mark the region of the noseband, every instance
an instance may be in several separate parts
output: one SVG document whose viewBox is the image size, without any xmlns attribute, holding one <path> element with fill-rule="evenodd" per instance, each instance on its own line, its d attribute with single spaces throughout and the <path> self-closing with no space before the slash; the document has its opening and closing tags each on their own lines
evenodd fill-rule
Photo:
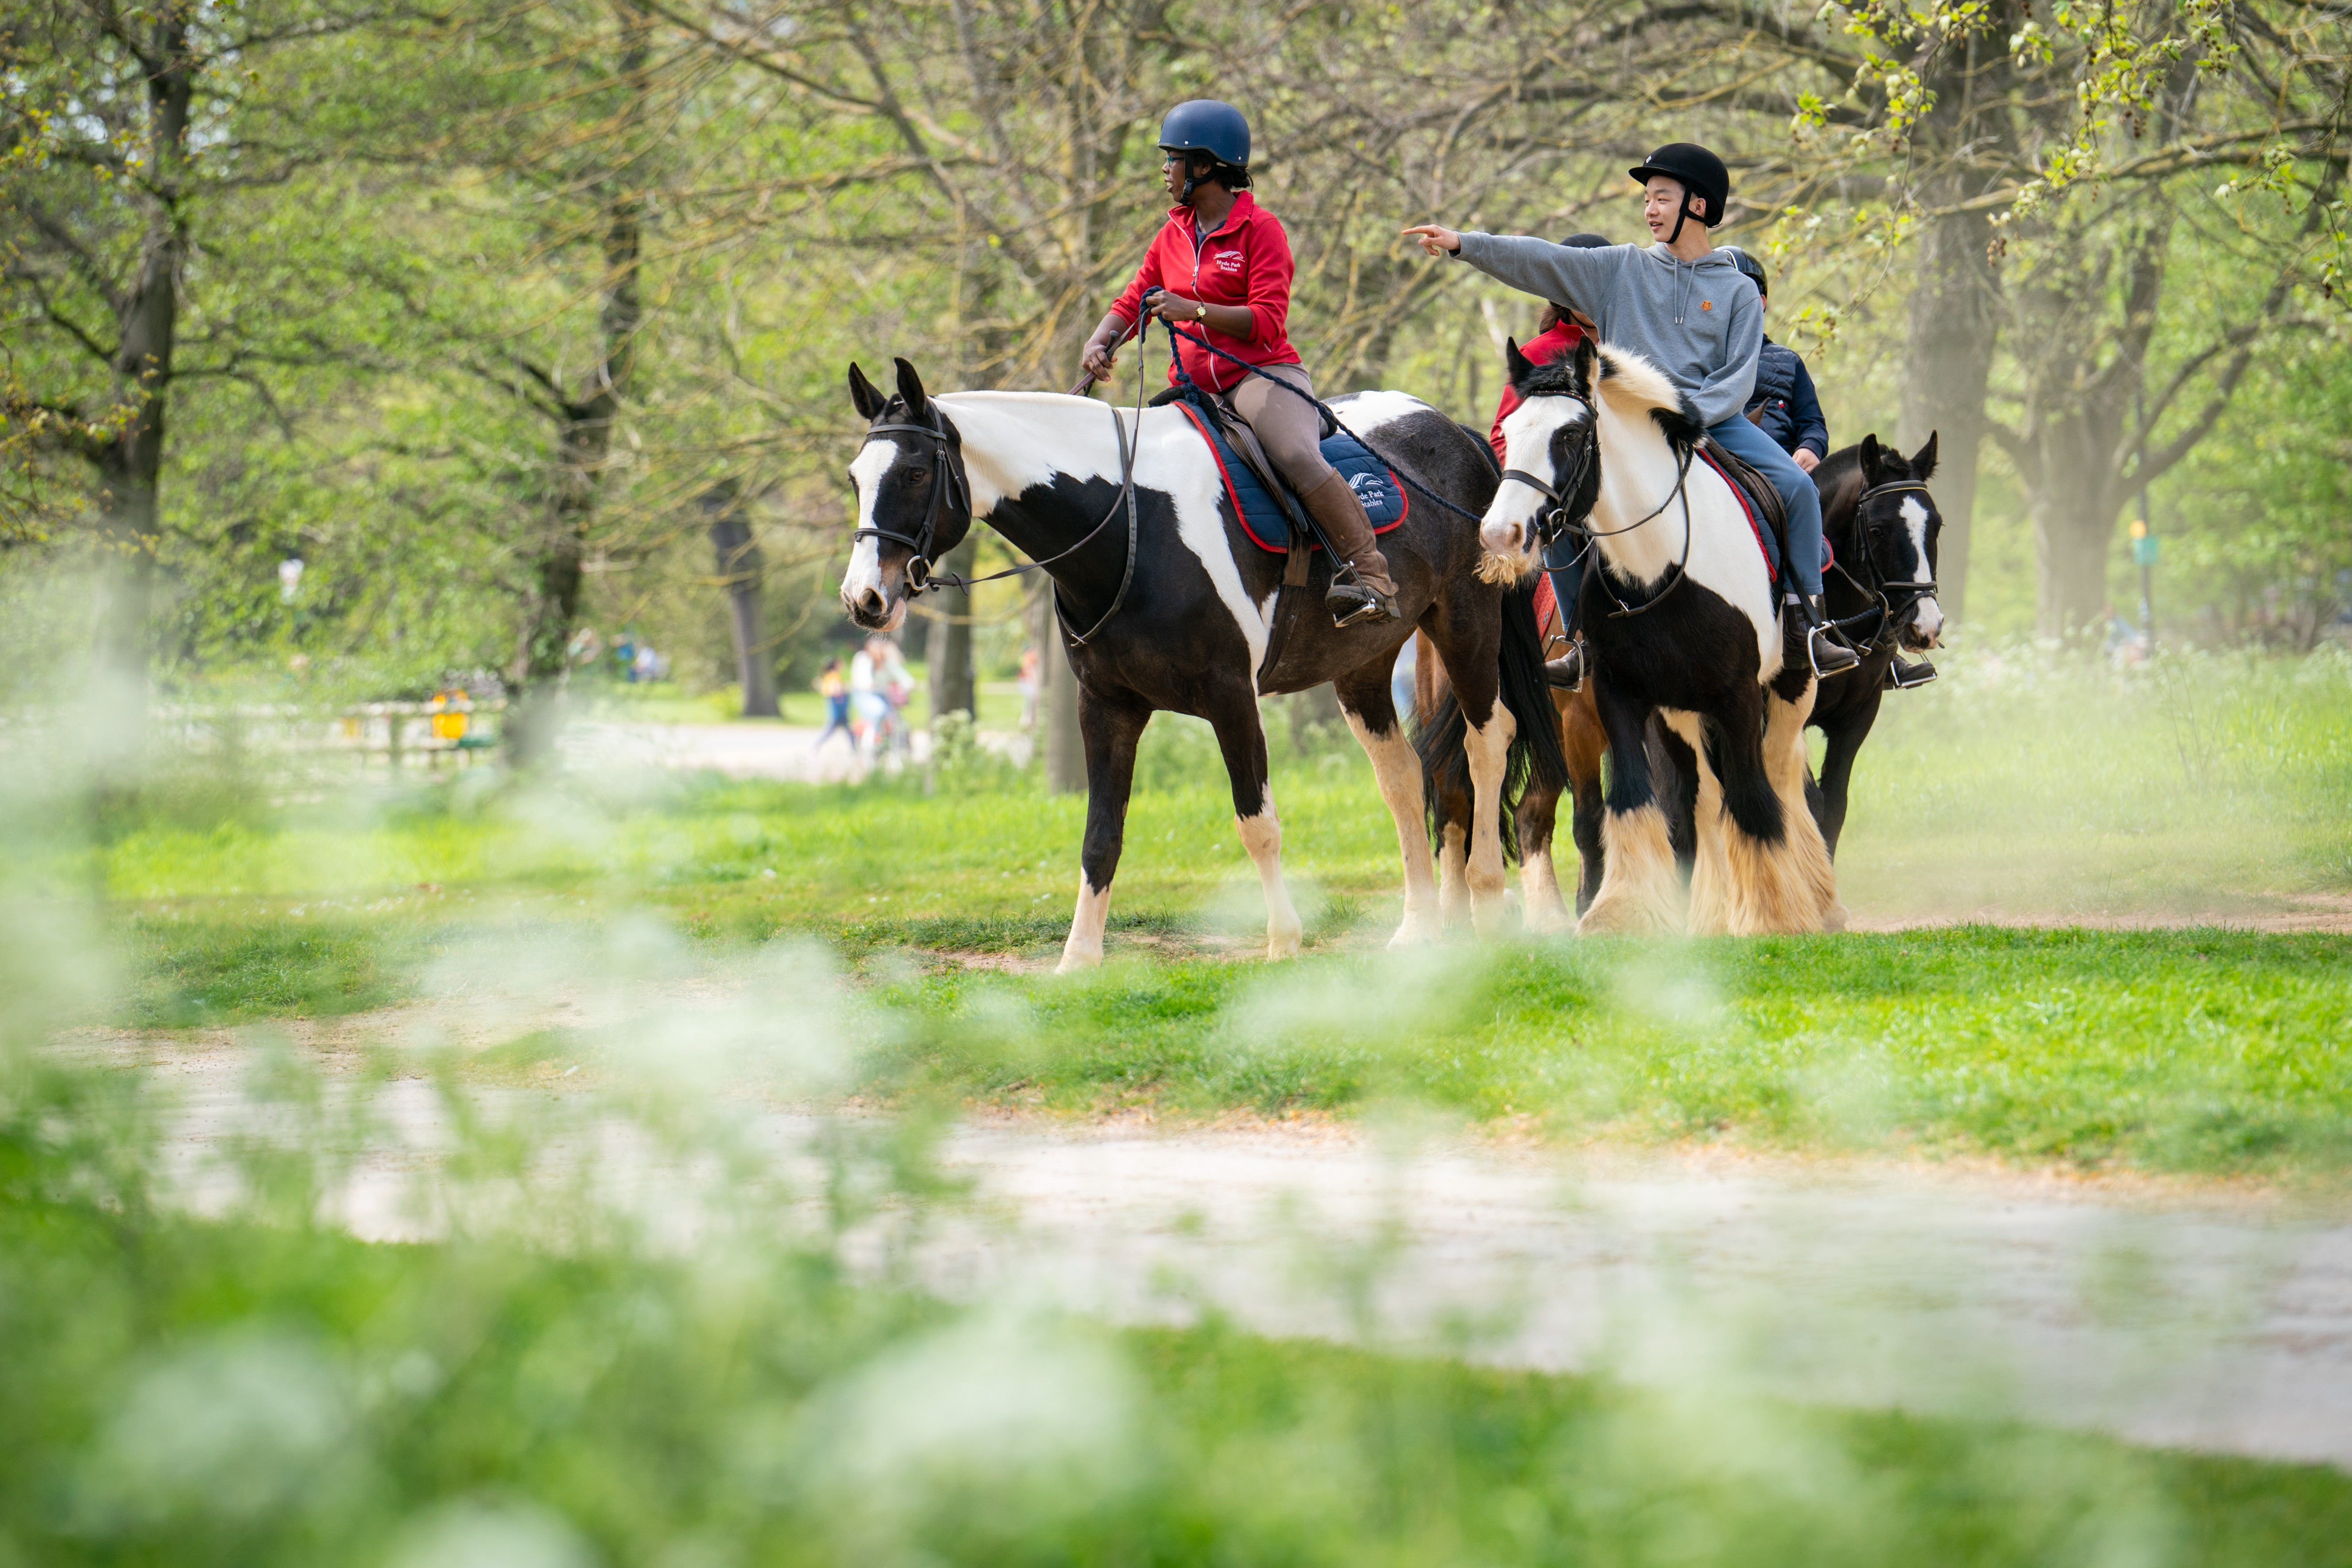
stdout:
<svg viewBox="0 0 2352 1568">
<path fill-rule="evenodd" d="M 1538 542 L 1547 550 L 1565 532 L 1585 542 L 1578 555 L 1594 555 L 1598 582 L 1616 607 L 1609 613 L 1613 619 L 1642 616 L 1659 605 L 1685 577 L 1693 537 L 1685 485 L 1696 446 L 1685 446 L 1680 449 L 1675 487 L 1659 504 L 1635 521 L 1615 530 L 1595 530 L 1588 517 L 1570 517 L 1569 509 L 1588 468 L 1598 458 L 1598 412 L 1587 399 L 1564 393 L 1549 395 L 1569 395 L 1585 406 L 1591 416 L 1564 483 L 1557 487 L 1520 469 L 1505 468 L 1502 481 L 1517 480 L 1544 496 L 1551 505 L 1537 513 Z M 1669 567 L 1663 582 L 1641 603 L 1630 603 L 1610 584 L 1607 562 L 1595 550 L 1599 540 L 1631 533 L 1664 513 L 1679 497 L 1683 501 L 1685 533 L 1682 557 Z"/>
<path fill-rule="evenodd" d="M 1841 626 L 1874 615 L 1878 620 L 1869 643 L 1869 652 L 1880 650 L 1898 622 L 1924 598 L 1937 595 L 1939 587 L 1934 579 L 1899 581 L 1884 578 L 1869 538 L 1870 527 L 1862 515 L 1864 508 L 1874 498 L 1905 491 L 1928 495 L 1927 486 L 1922 481 L 1902 480 L 1884 483 L 1866 489 L 1855 501 L 1854 522 L 1862 533 L 1861 563 L 1868 580 L 1856 576 L 1840 558 L 1832 568 L 1872 602 L 1872 608 L 1837 623 Z"/>
<path fill-rule="evenodd" d="M 971 499 L 959 446 L 949 432 L 937 407 L 927 407 L 930 421 L 921 424 L 899 422 L 869 426 L 867 436 L 906 433 L 936 444 L 938 458 L 930 492 L 918 533 L 912 536 L 877 527 L 862 527 L 852 533 L 853 542 L 869 537 L 907 546 L 912 553 L 905 570 L 910 593 L 919 595 L 932 586 L 931 573 L 935 541 L 942 521 L 950 509 L 960 504 L 968 528 L 971 518 Z"/>
</svg>

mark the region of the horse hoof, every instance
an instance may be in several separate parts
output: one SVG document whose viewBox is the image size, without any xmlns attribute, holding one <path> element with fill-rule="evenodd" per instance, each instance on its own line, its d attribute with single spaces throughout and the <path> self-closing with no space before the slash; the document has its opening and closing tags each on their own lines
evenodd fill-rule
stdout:
<svg viewBox="0 0 2352 1568">
<path fill-rule="evenodd" d="M 1271 962 L 1278 962 L 1297 957 L 1301 948 L 1302 931 L 1299 928 L 1279 931 L 1270 930 L 1268 935 L 1267 959 Z"/>
<path fill-rule="evenodd" d="M 1444 925 L 1442 918 L 1427 909 L 1415 910 L 1408 908 L 1401 924 L 1387 944 L 1388 950 L 1394 951 L 1433 945 L 1442 940 Z"/>
<path fill-rule="evenodd" d="M 1056 973 L 1067 973 L 1099 966 L 1104 957 L 1099 949 L 1088 951 L 1066 947 L 1065 952 L 1056 969 Z"/>
<path fill-rule="evenodd" d="M 1594 902 L 1577 924 L 1579 936 L 1631 935 L 1660 934 L 1669 929 L 1633 900 L 1599 900 Z"/>
<path fill-rule="evenodd" d="M 1831 933 L 1844 933 L 1850 930 L 1851 922 L 1850 913 L 1841 900 L 1832 904 L 1822 916 L 1822 931 Z"/>
<path fill-rule="evenodd" d="M 1537 904 L 1528 908 L 1523 920 L 1522 929 L 1526 934 L 1537 936 L 1555 935 L 1570 931 L 1574 921 L 1563 904 L 1556 907 Z"/>
</svg>

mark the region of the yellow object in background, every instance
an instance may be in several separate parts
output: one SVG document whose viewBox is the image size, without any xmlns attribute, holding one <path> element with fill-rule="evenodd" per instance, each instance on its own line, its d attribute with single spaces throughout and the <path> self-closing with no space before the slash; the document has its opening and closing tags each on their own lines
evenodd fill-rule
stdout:
<svg viewBox="0 0 2352 1568">
<path fill-rule="evenodd" d="M 432 701 L 431 731 L 436 739 L 456 742 L 466 737 L 469 723 L 470 699 L 463 689 L 449 689 L 437 693 Z"/>
</svg>

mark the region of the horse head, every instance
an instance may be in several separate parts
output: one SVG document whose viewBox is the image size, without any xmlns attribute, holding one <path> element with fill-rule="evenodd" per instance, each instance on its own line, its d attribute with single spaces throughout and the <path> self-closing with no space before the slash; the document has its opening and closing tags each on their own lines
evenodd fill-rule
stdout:
<svg viewBox="0 0 2352 1568">
<path fill-rule="evenodd" d="M 1567 361 L 1540 365 L 1529 362 L 1513 341 L 1507 341 L 1506 360 L 1510 384 L 1521 402 L 1501 423 L 1505 447 L 1503 479 L 1482 521 L 1480 537 L 1485 552 L 1479 574 L 1490 582 L 1514 582 L 1537 569 L 1541 548 L 1567 524 L 1583 519 L 1591 510 L 1600 484 L 1600 457 L 1594 393 L 1598 353 L 1589 335 Z"/>
<path fill-rule="evenodd" d="M 1916 651 L 1939 646 L 1945 618 L 1936 596 L 1936 574 L 1942 519 L 1927 485 L 1937 464 L 1937 437 L 1932 432 L 1921 448 L 1907 458 L 1892 447 L 1882 447 L 1874 434 L 1864 437 L 1859 452 L 1862 493 L 1856 508 L 1855 528 L 1875 586 L 1885 597 L 1903 647 Z"/>
<path fill-rule="evenodd" d="M 961 543 L 971 527 L 972 508 L 959 433 L 942 407 L 926 395 L 919 375 L 907 359 L 896 359 L 898 395 L 887 397 L 871 384 L 854 362 L 848 369 L 848 385 L 854 406 L 869 423 L 866 439 L 848 468 L 856 493 L 857 521 L 852 557 L 839 595 L 851 620 L 868 630 L 895 631 L 903 625 L 910 598 L 928 584 L 933 563 Z"/>
</svg>

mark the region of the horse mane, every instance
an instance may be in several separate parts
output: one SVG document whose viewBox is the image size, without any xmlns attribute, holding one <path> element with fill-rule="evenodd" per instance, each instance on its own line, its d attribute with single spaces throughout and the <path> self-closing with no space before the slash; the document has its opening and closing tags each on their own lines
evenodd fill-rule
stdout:
<svg viewBox="0 0 2352 1568">
<path fill-rule="evenodd" d="M 1598 394 L 1621 413 L 1633 415 L 1647 411 L 1669 442 L 1679 447 L 1696 444 L 1705 434 L 1705 426 L 1689 397 L 1671 382 L 1654 362 L 1633 351 L 1605 344 L 1598 347 Z"/>
</svg>

